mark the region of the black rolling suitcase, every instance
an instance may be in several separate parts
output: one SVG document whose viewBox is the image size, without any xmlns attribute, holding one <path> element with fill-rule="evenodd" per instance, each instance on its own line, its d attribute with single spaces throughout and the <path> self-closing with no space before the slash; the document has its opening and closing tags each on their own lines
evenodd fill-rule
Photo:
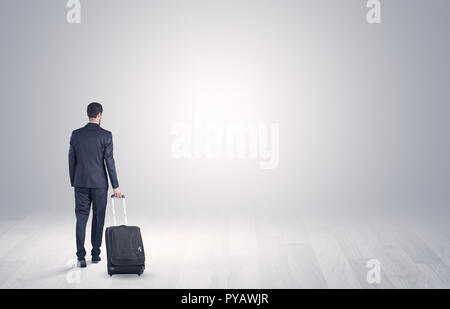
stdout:
<svg viewBox="0 0 450 309">
<path fill-rule="evenodd" d="M 105 239 L 107 255 L 107 270 L 109 275 L 118 274 L 136 274 L 140 276 L 144 271 L 145 267 L 145 256 L 143 243 L 139 227 L 135 226 L 128 226 L 127 221 L 125 201 L 125 195 L 122 196 L 123 207 L 125 219 L 125 225 L 116 226 L 116 222 L 114 204 L 114 195 L 111 195 L 111 201 L 114 221 L 114 225 L 107 228 L 105 232 Z"/>
</svg>

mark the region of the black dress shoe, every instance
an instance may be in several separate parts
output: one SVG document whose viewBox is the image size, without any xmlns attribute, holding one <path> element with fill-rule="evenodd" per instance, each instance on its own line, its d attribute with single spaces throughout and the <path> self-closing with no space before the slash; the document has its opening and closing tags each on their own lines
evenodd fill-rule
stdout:
<svg viewBox="0 0 450 309">
<path fill-rule="evenodd" d="M 85 259 L 81 259 L 83 260 L 78 260 L 78 264 L 77 262 L 78 267 L 83 268 L 87 267 L 87 264 Z"/>
<path fill-rule="evenodd" d="M 101 261 L 101 258 L 98 256 L 94 257 L 92 257 L 92 263 L 96 264 L 97 263 Z"/>
</svg>

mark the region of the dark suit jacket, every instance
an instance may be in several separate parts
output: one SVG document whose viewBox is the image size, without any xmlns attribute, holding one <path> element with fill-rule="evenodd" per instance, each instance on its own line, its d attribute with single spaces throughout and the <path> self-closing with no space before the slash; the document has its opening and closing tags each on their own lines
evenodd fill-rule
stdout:
<svg viewBox="0 0 450 309">
<path fill-rule="evenodd" d="M 112 133 L 102 128 L 97 123 L 88 123 L 87 125 L 79 129 L 73 131 L 70 141 L 69 158 L 69 173 L 72 187 L 97 188 L 108 188 L 107 169 L 112 187 L 115 188 L 119 187 L 115 166 L 115 162 L 113 156 L 113 144 Z"/>
</svg>

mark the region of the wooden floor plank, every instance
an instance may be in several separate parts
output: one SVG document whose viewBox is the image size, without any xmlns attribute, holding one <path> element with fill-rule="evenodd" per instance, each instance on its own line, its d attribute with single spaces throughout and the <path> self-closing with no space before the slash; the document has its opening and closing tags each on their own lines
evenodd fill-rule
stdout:
<svg viewBox="0 0 450 309">
<path fill-rule="evenodd" d="M 288 261 L 282 246 L 282 237 L 266 236 L 258 235 L 258 257 L 261 281 L 262 288 L 287 288 L 293 284 L 293 280 Z"/>
<path fill-rule="evenodd" d="M 75 268 L 75 221 L 73 213 L 61 211 L 60 213 L 42 213 L 12 222 L 0 221 L 0 282 L 0 288 L 234 288 L 417 288 L 450 288 L 450 271 L 448 263 L 448 235 L 426 225 L 419 229 L 414 226 L 407 228 L 400 224 L 391 228 L 358 224 L 334 225 L 305 217 L 300 220 L 294 218 L 270 217 L 224 215 L 195 216 L 191 217 L 167 215 L 140 221 L 145 246 L 148 268 L 142 277 L 131 275 L 109 277 L 106 272 L 106 255 L 103 247 L 103 261 L 95 266 L 89 262 L 86 269 Z M 378 285 L 369 285 L 366 280 L 367 270 L 366 264 L 369 257 L 380 260 L 382 282 Z M 90 250 L 88 227 L 85 247 Z"/>
<path fill-rule="evenodd" d="M 314 252 L 329 288 L 361 288 L 360 284 L 339 245 L 334 236 L 328 233 L 309 233 L 309 238 L 311 242 Z"/>
<path fill-rule="evenodd" d="M 287 257 L 287 261 L 289 266 L 290 274 L 292 278 L 292 282 L 289 286 L 289 288 L 300 288 L 304 289 L 317 288 L 326 288 L 327 284 L 319 265 L 313 250 L 311 244 L 299 243 L 300 244 L 292 243 L 284 245 L 284 250 Z"/>
</svg>

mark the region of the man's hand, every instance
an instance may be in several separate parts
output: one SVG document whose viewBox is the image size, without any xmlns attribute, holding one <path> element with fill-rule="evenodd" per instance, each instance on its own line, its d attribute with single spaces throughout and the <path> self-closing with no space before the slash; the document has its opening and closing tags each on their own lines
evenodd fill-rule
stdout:
<svg viewBox="0 0 450 309">
<path fill-rule="evenodd" d="M 112 190 L 114 191 L 114 196 L 117 198 L 122 198 L 122 194 L 119 187 Z"/>
</svg>

